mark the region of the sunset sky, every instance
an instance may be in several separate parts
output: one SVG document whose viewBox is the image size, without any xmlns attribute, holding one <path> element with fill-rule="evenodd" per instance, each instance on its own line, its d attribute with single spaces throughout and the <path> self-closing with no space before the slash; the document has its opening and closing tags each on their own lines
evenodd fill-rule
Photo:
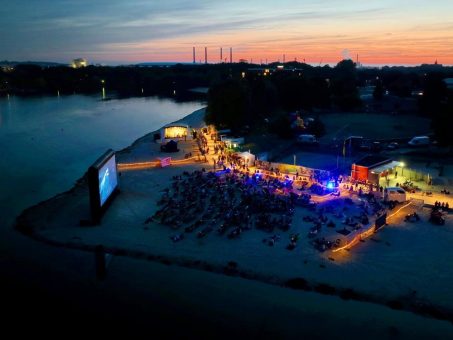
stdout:
<svg viewBox="0 0 453 340">
<path fill-rule="evenodd" d="M 313 64 L 335 63 L 346 57 L 356 58 L 357 53 L 362 64 L 411 64 L 432 63 L 436 60 L 445 65 L 453 65 L 453 0 L 304 0 L 256 1 L 234 0 L 230 1 L 148 0 L 0 0 L 0 60 L 69 62 L 76 57 L 87 58 L 90 63 L 120 64 L 127 63 L 169 61 L 192 62 L 192 46 L 197 47 L 197 61 L 204 60 L 204 46 L 208 47 L 208 62 L 219 62 L 219 48 L 223 47 L 223 58 L 228 57 L 229 46 L 233 48 L 233 58 L 236 62 L 241 58 L 260 62 L 282 60 L 285 53 L 286 61 L 295 59 Z"/>
</svg>

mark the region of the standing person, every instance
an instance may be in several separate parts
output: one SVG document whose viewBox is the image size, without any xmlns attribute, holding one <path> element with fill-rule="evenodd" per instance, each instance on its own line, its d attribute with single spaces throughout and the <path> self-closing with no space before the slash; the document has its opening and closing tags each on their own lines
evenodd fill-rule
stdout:
<svg viewBox="0 0 453 340">
<path fill-rule="evenodd" d="M 395 171 L 395 180 L 397 177 L 398 173 L 399 172 Z"/>
</svg>

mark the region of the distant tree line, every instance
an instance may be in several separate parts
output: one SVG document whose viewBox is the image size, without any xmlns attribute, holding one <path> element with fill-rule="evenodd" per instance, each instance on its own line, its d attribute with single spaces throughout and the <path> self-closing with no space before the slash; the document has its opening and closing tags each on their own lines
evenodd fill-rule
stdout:
<svg viewBox="0 0 453 340">
<path fill-rule="evenodd" d="M 282 135 L 288 134 L 290 122 L 288 112 L 301 111 L 316 112 L 331 111 L 363 111 L 358 91 L 358 87 L 373 86 L 373 97 L 376 102 L 382 101 L 387 95 L 403 98 L 413 97 L 413 91 L 424 93 L 417 98 L 418 114 L 432 118 L 432 126 L 440 143 L 453 146 L 452 135 L 449 130 L 452 122 L 453 94 L 446 86 L 444 79 L 449 77 L 453 78 L 453 67 L 443 67 L 437 64 L 409 67 L 357 68 L 352 60 L 343 60 L 333 67 L 327 65 L 315 67 L 304 63 L 292 62 L 284 63 L 284 70 L 279 70 L 276 63 L 264 66 L 244 63 L 227 63 L 203 65 L 177 64 L 169 67 L 159 66 L 121 66 L 117 67 L 93 66 L 75 69 L 64 66 L 44 67 L 32 64 L 16 64 L 13 69 L 0 69 L 0 95 L 12 94 L 21 95 L 91 94 L 100 93 L 103 87 L 111 94 L 113 93 L 119 97 L 142 96 L 156 96 L 170 97 L 180 101 L 199 99 L 200 95 L 189 90 L 198 87 L 209 88 L 207 117 L 208 122 L 237 131 L 264 127 Z M 263 74 L 265 67 L 276 71 Z M 322 131 L 322 125 L 317 130 Z"/>
<path fill-rule="evenodd" d="M 312 67 L 306 64 L 292 63 L 285 64 L 286 72 L 277 71 L 267 77 L 250 71 L 243 77 L 225 79 L 212 85 L 208 95 L 207 121 L 221 128 L 229 128 L 236 131 L 255 129 L 267 125 L 269 131 L 287 137 L 291 136 L 289 112 L 304 111 L 316 118 L 316 135 L 322 134 L 324 128 L 317 112 L 342 111 L 356 111 L 363 112 L 364 108 L 358 94 L 358 88 L 368 86 L 373 88 L 373 100 L 378 102 L 388 96 L 413 100 L 416 109 L 408 113 L 422 115 L 430 118 L 438 142 L 442 145 L 453 145 L 453 134 L 451 130 L 453 125 L 453 91 L 447 89 L 444 79 L 453 76 L 453 68 L 439 65 L 424 65 L 417 67 L 401 67 L 365 68 L 357 69 L 355 64 L 350 60 L 343 60 L 334 67 Z"/>
<path fill-rule="evenodd" d="M 110 67 L 104 66 L 90 66 L 76 69 L 64 66 L 52 67 L 42 67 L 32 64 L 21 64 L 15 66 L 12 71 L 0 71 L 0 94 L 32 95 L 79 94 L 91 94 L 100 93 L 103 87 L 110 93 L 114 93 L 119 97 L 142 96 L 156 96 L 172 97 L 178 100 L 189 100 L 196 96 L 190 89 L 198 87 L 209 87 L 212 81 L 228 77 L 232 72 L 231 68 L 219 65 L 175 65 L 170 67 L 156 66 L 151 67 L 129 66 Z"/>
<path fill-rule="evenodd" d="M 238 78 L 228 78 L 215 83 L 211 86 L 208 95 L 208 104 L 206 120 L 220 128 L 228 128 L 239 133 L 245 127 L 250 130 L 267 126 L 269 131 L 276 133 L 283 137 L 290 137 L 292 133 L 290 127 L 291 122 L 288 113 L 298 111 L 328 110 L 332 108 L 353 111 L 361 106 L 357 88 L 357 70 L 355 64 L 350 60 L 343 60 L 334 67 L 313 67 L 305 64 L 293 63 L 285 63 L 285 69 L 275 71 L 264 76 L 263 70 L 250 70 Z M 319 125 L 320 121 L 316 119 L 317 134 L 321 134 L 324 128 Z"/>
</svg>

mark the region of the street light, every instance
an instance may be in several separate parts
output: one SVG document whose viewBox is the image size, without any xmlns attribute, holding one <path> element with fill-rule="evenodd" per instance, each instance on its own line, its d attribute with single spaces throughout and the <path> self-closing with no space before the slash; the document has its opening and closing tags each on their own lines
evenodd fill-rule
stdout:
<svg viewBox="0 0 453 340">
<path fill-rule="evenodd" d="M 102 99 L 105 99 L 106 98 L 106 94 L 104 84 L 105 86 L 105 80 L 103 79 L 101 80 L 102 88 Z"/>
<path fill-rule="evenodd" d="M 402 171 L 401 175 L 402 177 L 404 173 L 403 172 L 405 164 L 404 162 L 400 162 L 401 171 Z"/>
</svg>

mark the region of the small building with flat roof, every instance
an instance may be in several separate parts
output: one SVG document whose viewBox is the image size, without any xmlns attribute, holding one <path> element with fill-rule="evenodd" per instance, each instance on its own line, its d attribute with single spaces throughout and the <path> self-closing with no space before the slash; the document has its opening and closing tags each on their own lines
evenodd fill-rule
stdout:
<svg viewBox="0 0 453 340">
<path fill-rule="evenodd" d="M 398 166 L 402 166 L 400 162 L 394 161 L 385 157 L 377 155 L 369 155 L 364 157 L 358 161 L 352 164 L 351 171 L 351 178 L 354 180 L 373 183 L 374 184 L 379 184 L 379 178 L 385 174 L 394 171 L 392 170 Z"/>
</svg>

